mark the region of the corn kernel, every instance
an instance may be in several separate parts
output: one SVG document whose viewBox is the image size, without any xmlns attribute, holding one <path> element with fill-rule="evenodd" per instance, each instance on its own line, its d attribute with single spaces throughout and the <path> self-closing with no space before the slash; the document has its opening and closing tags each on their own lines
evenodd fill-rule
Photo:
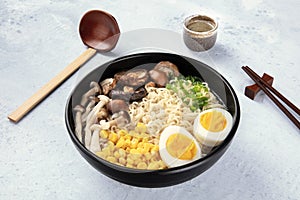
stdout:
<svg viewBox="0 0 300 200">
<path fill-rule="evenodd" d="M 133 154 L 139 154 L 140 152 L 139 153 L 138 149 L 130 149 L 130 153 Z"/>
<path fill-rule="evenodd" d="M 161 160 L 156 163 L 161 167 L 159 168 L 166 168 L 166 164 Z"/>
<path fill-rule="evenodd" d="M 136 150 L 140 153 L 144 152 L 143 151 L 143 147 L 138 147 Z"/>
<path fill-rule="evenodd" d="M 157 169 L 161 166 L 156 162 L 151 162 L 151 164 L 150 162 L 147 168 L 147 169 L 152 170 Z"/>
<path fill-rule="evenodd" d="M 123 137 L 127 140 L 127 139 L 131 140 L 132 139 L 131 135 L 127 134 Z"/>
<path fill-rule="evenodd" d="M 143 146 L 143 142 L 139 142 L 137 146 L 138 148 L 142 148 Z"/>
<path fill-rule="evenodd" d="M 127 153 L 130 153 L 130 149 L 131 151 L 130 147 L 126 147 L 125 150 Z"/>
<path fill-rule="evenodd" d="M 113 142 L 112 141 L 108 141 L 107 144 L 108 147 L 114 147 L 115 146 Z"/>
<path fill-rule="evenodd" d="M 136 127 L 135 130 L 137 132 L 143 133 L 147 131 L 147 128 L 145 124 L 139 122 Z"/>
<path fill-rule="evenodd" d="M 102 150 L 103 153 L 107 156 L 109 156 L 111 153 L 110 149 L 107 145 L 107 147 L 104 147 Z"/>
<path fill-rule="evenodd" d="M 108 136 L 109 132 L 106 130 L 101 130 L 99 134 L 101 138 L 105 138 L 104 139 L 108 138 Z"/>
<path fill-rule="evenodd" d="M 156 156 L 152 156 L 149 162 L 155 162 L 159 160 Z"/>
<path fill-rule="evenodd" d="M 131 154 L 131 158 L 134 160 L 140 160 L 141 156 L 141 154 L 139 153 L 134 153 L 136 154 Z"/>
<path fill-rule="evenodd" d="M 145 152 L 145 153 L 150 151 L 150 149 L 152 146 L 152 144 L 150 143 L 144 143 L 143 148 Z"/>
<path fill-rule="evenodd" d="M 142 152 L 144 153 L 142 154 L 147 154 L 145 153 L 149 152 L 149 149 L 144 148 Z"/>
<path fill-rule="evenodd" d="M 109 156 L 105 159 L 108 159 L 106 160 L 112 163 L 116 163 L 117 161 L 117 159 L 116 158 L 112 156 Z"/>
<path fill-rule="evenodd" d="M 129 158 L 127 158 L 127 164 L 133 165 L 134 162 L 133 159 Z"/>
<path fill-rule="evenodd" d="M 134 161 L 134 166 L 136 166 L 143 161 L 141 159 L 137 159 L 135 160 Z"/>
<path fill-rule="evenodd" d="M 120 166 L 124 166 L 124 165 L 118 162 L 115 163 L 115 164 Z"/>
<path fill-rule="evenodd" d="M 130 147 L 131 141 L 128 137 L 125 141 L 124 147 Z M 126 136 L 125 135 L 125 137 L 126 137 Z"/>
<path fill-rule="evenodd" d="M 124 138 L 122 137 L 121 137 L 116 144 L 116 147 L 121 148 L 124 146 L 125 142 Z"/>
<path fill-rule="evenodd" d="M 159 151 L 159 146 L 158 145 L 154 145 L 151 149 L 151 153 L 152 151 L 155 152 Z"/>
<path fill-rule="evenodd" d="M 133 138 L 131 141 L 131 143 L 130 148 L 134 148 L 133 149 L 137 148 L 138 143 L 138 139 L 137 138 Z"/>
<path fill-rule="evenodd" d="M 135 167 L 131 164 L 127 163 L 126 166 L 126 167 L 130 168 L 134 168 Z"/>
<path fill-rule="evenodd" d="M 120 136 L 124 136 L 128 134 L 126 130 L 121 130 L 119 131 L 118 132 L 119 137 Z"/>
<path fill-rule="evenodd" d="M 104 159 L 106 156 L 103 152 L 99 151 L 100 152 L 96 152 L 96 155 L 99 157 Z"/>
<path fill-rule="evenodd" d="M 147 169 L 147 164 L 145 162 L 141 162 L 137 164 L 137 168 L 140 169 Z"/>
<path fill-rule="evenodd" d="M 119 152 L 117 151 L 114 152 L 114 157 L 118 159 L 119 158 L 121 157 Z"/>
<path fill-rule="evenodd" d="M 123 165 L 126 165 L 126 161 L 125 158 L 121 157 L 119 159 L 119 163 Z"/>
<path fill-rule="evenodd" d="M 116 143 L 118 139 L 118 135 L 116 133 L 112 132 L 109 134 L 109 138 L 108 139 L 114 143 Z"/>
<path fill-rule="evenodd" d="M 126 151 L 124 149 L 120 148 L 118 151 L 120 155 L 120 157 L 124 157 L 124 159 L 126 155 Z"/>
<path fill-rule="evenodd" d="M 127 160 L 129 158 L 130 159 L 134 158 L 132 156 L 133 154 L 128 153 L 127 156 Z"/>
<path fill-rule="evenodd" d="M 142 142 L 148 142 L 148 137 L 143 137 Z"/>
<path fill-rule="evenodd" d="M 149 161 L 151 159 L 152 155 L 148 152 L 144 154 L 147 161 Z"/>
</svg>

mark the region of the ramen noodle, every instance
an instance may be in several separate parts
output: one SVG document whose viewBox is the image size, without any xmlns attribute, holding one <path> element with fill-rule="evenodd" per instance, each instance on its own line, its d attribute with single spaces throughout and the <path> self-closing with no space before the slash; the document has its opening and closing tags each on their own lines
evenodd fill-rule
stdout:
<svg viewBox="0 0 300 200">
<path fill-rule="evenodd" d="M 199 112 L 192 112 L 187 105 L 184 104 L 177 94 L 165 88 L 146 87 L 148 94 L 141 102 L 136 102 L 132 103 L 129 107 L 129 111 L 131 118 L 133 122 L 141 122 L 146 124 L 148 131 L 151 136 L 159 137 L 159 132 L 169 125 L 178 125 L 183 127 L 192 132 L 192 125 L 195 118 Z"/>
</svg>

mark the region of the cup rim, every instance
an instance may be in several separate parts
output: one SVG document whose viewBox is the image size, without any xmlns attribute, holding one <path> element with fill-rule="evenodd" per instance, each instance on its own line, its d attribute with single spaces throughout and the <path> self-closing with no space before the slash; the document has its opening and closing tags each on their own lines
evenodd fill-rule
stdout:
<svg viewBox="0 0 300 200">
<path fill-rule="evenodd" d="M 189 16 L 185 18 L 183 25 L 183 26 L 185 30 L 186 31 L 193 34 L 198 35 L 202 35 L 209 34 L 215 32 L 218 28 L 218 23 L 216 19 L 205 14 L 196 14 Z M 205 18 L 214 23 L 214 27 L 210 30 L 201 32 L 195 31 L 192 30 L 187 27 L 189 20 L 190 22 L 193 18 L 197 18 L 195 17 L 201 17 Z"/>
</svg>

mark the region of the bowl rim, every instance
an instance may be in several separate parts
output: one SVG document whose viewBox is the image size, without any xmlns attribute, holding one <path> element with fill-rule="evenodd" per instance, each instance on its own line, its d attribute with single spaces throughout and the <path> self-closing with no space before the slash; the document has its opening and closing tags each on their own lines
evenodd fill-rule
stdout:
<svg viewBox="0 0 300 200">
<path fill-rule="evenodd" d="M 193 169 L 194 168 L 209 161 L 216 153 L 225 150 L 231 142 L 237 131 L 240 122 L 241 114 L 239 101 L 237 96 L 233 88 L 227 80 L 218 72 L 214 69 L 208 65 L 196 59 L 190 57 L 172 53 L 152 52 L 147 52 L 145 53 L 138 53 L 126 55 L 121 57 L 110 60 L 100 65 L 92 70 L 83 77 L 75 86 L 71 91 L 68 97 L 65 108 L 65 124 L 68 131 L 69 135 L 75 146 L 81 150 L 86 155 L 90 158 L 108 167 L 121 172 L 137 174 L 154 174 L 158 173 L 171 174 Z M 69 117 L 68 116 L 69 112 L 69 108 L 72 97 L 76 89 L 81 82 L 92 73 L 96 70 L 103 66 L 108 66 L 114 63 L 140 56 L 146 56 L 150 54 L 159 54 L 169 56 L 179 56 L 185 59 L 190 59 L 199 63 L 217 75 L 229 89 L 234 101 L 235 114 L 233 117 L 233 125 L 229 133 L 223 142 L 219 145 L 213 148 L 211 152 L 205 156 L 190 163 L 181 166 L 164 169 L 155 170 L 151 170 L 130 168 L 114 164 L 106 160 L 99 157 L 85 147 L 79 140 L 76 136 L 70 125 Z"/>
<path fill-rule="evenodd" d="M 205 14 L 195 14 L 190 16 L 189 16 L 184 19 L 183 27 L 185 31 L 194 35 L 194 36 L 198 35 L 200 36 L 213 34 L 213 33 L 217 32 L 219 25 L 217 20 L 213 17 L 209 16 Z M 214 27 L 211 29 L 207 31 L 203 31 L 199 32 L 200 31 L 194 31 L 188 28 L 189 23 L 196 18 L 204 18 L 203 20 L 212 22 L 213 24 L 214 22 Z"/>
</svg>

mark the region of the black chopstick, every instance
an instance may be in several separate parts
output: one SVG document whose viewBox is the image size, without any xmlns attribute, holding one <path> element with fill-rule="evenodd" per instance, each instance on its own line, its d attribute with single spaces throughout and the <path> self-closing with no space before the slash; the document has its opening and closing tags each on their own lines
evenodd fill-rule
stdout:
<svg viewBox="0 0 300 200">
<path fill-rule="evenodd" d="M 257 75 L 251 68 L 247 66 L 243 66 L 242 68 L 250 77 L 266 94 L 280 109 L 298 128 L 299 130 L 300 128 L 300 122 L 285 108 L 271 92 L 269 92 L 267 88 L 269 88 L 270 85 L 268 84 Z M 280 95 L 281 96 L 283 97 L 278 91 L 277 91 Z M 271 89 L 269 89 L 272 91 L 275 91 Z M 274 94 L 278 95 L 276 93 L 276 92 Z M 257 76 L 257 77 L 255 76 L 256 74 Z M 285 100 L 283 100 L 285 102 L 286 104 Z M 272 88 L 274 89 L 273 86 Z M 297 107 L 296 108 L 299 110 Z M 287 98 L 283 98 L 285 99 Z"/>
</svg>

